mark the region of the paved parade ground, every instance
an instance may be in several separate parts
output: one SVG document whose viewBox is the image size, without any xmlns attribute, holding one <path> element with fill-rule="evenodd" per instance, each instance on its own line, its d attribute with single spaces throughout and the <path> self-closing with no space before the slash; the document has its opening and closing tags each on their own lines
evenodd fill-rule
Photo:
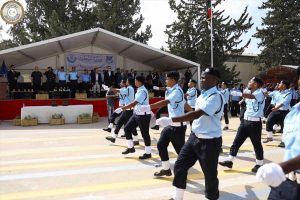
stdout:
<svg viewBox="0 0 300 200">
<path fill-rule="evenodd" d="M 104 138 L 110 134 L 101 130 L 107 125 L 107 118 L 101 118 L 99 123 L 82 125 L 72 124 L 57 126 L 40 125 L 35 127 L 23 127 L 13 126 L 11 121 L 2 121 L 0 125 L 0 200 L 9 200 L 25 199 L 36 200 L 140 200 L 144 199 L 159 200 L 166 200 L 172 197 L 173 189 L 172 184 L 173 176 L 165 178 L 154 178 L 153 173 L 161 169 L 155 167 L 159 160 L 156 144 L 160 135 L 160 131 L 151 131 L 152 146 L 154 150 L 152 155 L 153 159 L 142 161 L 138 160 L 138 156 L 144 153 L 144 144 L 140 135 L 140 145 L 136 149 L 136 153 L 124 156 L 120 153 L 126 148 L 126 140 L 119 137 L 114 145 Z M 255 164 L 255 158 L 250 140 L 248 139 L 239 151 L 238 157 L 235 161 L 231 171 L 219 165 L 220 199 L 226 200 L 245 199 L 249 200 L 262 199 L 268 199 L 269 187 L 263 183 L 257 182 L 255 178 L 255 174 L 250 171 Z M 198 163 L 189 171 L 187 190 L 183 199 L 205 199 L 203 174 Z M 265 162 L 275 161 L 280 162 L 283 157 L 283 149 L 276 146 L 282 137 L 276 133 L 274 142 L 264 144 Z M 231 118 L 229 130 L 223 132 L 223 152 L 220 157 L 221 161 L 227 154 L 234 138 L 239 122 L 239 118 Z M 171 144 L 169 146 L 172 168 L 177 156 Z M 187 138 L 191 129 L 188 125 Z M 263 131 L 263 138 L 266 138 L 265 131 Z"/>
</svg>

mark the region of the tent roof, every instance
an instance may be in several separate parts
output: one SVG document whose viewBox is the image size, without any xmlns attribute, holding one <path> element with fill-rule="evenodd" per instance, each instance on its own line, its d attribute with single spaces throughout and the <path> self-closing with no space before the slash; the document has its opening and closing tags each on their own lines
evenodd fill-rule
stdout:
<svg viewBox="0 0 300 200">
<path fill-rule="evenodd" d="M 58 54 L 70 51 L 92 45 L 106 49 L 117 54 L 150 66 L 154 68 L 158 68 L 162 70 L 179 69 L 187 67 L 197 67 L 199 64 L 174 55 L 127 38 L 105 30 L 103 29 L 98 28 L 75 33 L 42 41 L 21 46 L 0 51 L 0 61 L 5 60 L 6 63 L 12 63 L 17 66 L 22 65 L 46 58 L 54 56 Z"/>
</svg>

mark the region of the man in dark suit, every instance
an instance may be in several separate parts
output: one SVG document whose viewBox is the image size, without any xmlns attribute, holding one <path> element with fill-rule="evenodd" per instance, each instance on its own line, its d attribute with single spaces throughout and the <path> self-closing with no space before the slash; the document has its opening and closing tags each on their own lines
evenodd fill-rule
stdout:
<svg viewBox="0 0 300 200">
<path fill-rule="evenodd" d="M 7 73 L 7 77 L 9 88 L 9 92 L 14 91 L 12 90 L 17 89 L 17 82 L 18 76 L 21 74 L 15 71 L 15 67 L 16 66 L 12 65 L 11 64 L 10 69 Z"/>
<path fill-rule="evenodd" d="M 99 68 L 94 68 L 94 69 L 91 73 L 91 80 L 93 93 L 97 96 L 101 95 L 100 94 L 102 85 L 104 81 L 104 74 L 102 73 L 101 72 Z"/>
<path fill-rule="evenodd" d="M 109 87 L 113 85 L 115 80 L 113 71 L 111 71 L 111 66 L 107 66 L 106 69 L 106 71 L 104 73 L 104 81 L 105 85 L 109 86 Z"/>
</svg>

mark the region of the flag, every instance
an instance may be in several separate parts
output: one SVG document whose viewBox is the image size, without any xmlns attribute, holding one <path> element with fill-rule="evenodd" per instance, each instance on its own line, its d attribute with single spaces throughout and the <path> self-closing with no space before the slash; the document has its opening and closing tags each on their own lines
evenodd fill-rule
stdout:
<svg viewBox="0 0 300 200">
<path fill-rule="evenodd" d="M 0 71 L 0 75 L 1 75 L 4 76 L 2 75 L 6 76 L 8 71 L 7 67 L 4 60 L 3 59 L 2 67 L 1 65 Z"/>
<path fill-rule="evenodd" d="M 213 18 L 213 13 L 212 9 L 211 0 L 207 0 L 207 20 L 211 20 L 212 16 Z"/>
</svg>

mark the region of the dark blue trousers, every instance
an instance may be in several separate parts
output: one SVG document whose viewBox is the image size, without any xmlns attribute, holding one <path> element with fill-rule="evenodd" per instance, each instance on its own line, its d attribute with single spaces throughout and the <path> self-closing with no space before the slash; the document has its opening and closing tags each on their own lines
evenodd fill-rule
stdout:
<svg viewBox="0 0 300 200">
<path fill-rule="evenodd" d="M 191 132 L 189 139 L 182 148 L 179 155 L 174 167 L 174 175 L 173 186 L 181 189 L 185 189 L 186 185 L 188 170 L 198 161 L 204 174 L 205 182 L 205 195 L 207 199 L 214 200 L 219 198 L 219 191 L 218 187 L 219 185 L 219 181 L 217 177 L 218 173 L 217 169 L 218 163 L 219 153 L 222 143 L 222 137 L 210 139 L 203 139 L 197 138 L 195 134 Z"/>
</svg>

